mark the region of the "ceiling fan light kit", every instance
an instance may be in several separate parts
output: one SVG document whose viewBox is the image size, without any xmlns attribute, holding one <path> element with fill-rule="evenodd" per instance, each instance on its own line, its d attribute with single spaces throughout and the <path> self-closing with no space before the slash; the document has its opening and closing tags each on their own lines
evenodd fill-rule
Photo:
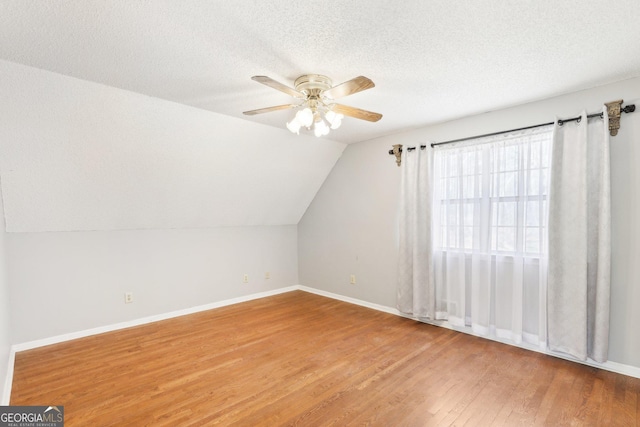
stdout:
<svg viewBox="0 0 640 427">
<path fill-rule="evenodd" d="M 338 129 L 342 123 L 342 119 L 346 116 L 373 122 L 380 120 L 381 114 L 339 104 L 333 103 L 334 99 L 350 95 L 376 86 L 370 79 L 360 76 L 336 86 L 332 86 L 332 80 L 325 76 L 316 74 L 307 74 L 297 78 L 294 83 L 295 89 L 280 83 L 266 76 L 252 76 L 253 80 L 281 91 L 296 98 L 302 99 L 302 103 L 276 106 L 242 112 L 246 115 L 252 115 L 292 108 L 298 110 L 292 119 L 286 123 L 286 128 L 297 135 L 303 127 L 314 132 L 315 137 L 327 135 L 332 130 Z"/>
</svg>

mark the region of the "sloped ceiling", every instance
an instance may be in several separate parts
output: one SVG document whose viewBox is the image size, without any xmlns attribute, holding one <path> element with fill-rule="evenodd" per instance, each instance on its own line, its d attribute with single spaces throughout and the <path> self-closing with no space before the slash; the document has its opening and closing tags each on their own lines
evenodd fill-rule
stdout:
<svg viewBox="0 0 640 427">
<path fill-rule="evenodd" d="M 302 73 L 324 73 L 338 83 L 363 74 L 377 83 L 375 88 L 343 99 L 342 103 L 382 113 L 384 117 L 378 124 L 346 119 L 341 129 L 330 135 L 333 140 L 350 143 L 465 116 L 554 96 L 640 75 L 640 58 L 637 41 L 640 37 L 640 7 L 637 1 L 567 0 L 509 1 L 483 0 L 413 0 L 398 2 L 385 0 L 325 1 L 255 0 L 214 1 L 208 0 L 140 0 L 78 1 L 0 0 L 0 58 L 283 129 L 292 112 L 286 111 L 251 117 L 242 116 L 241 111 L 292 102 L 289 96 L 249 80 L 252 75 L 267 75 L 289 85 Z"/>
<path fill-rule="evenodd" d="M 307 136 L 297 137 L 286 130 L 249 122 L 207 111 L 0 60 L 0 171 L 7 232 L 20 232 L 193 228 L 235 226 L 297 224 L 301 217 L 345 147 L 343 143 Z"/>
</svg>

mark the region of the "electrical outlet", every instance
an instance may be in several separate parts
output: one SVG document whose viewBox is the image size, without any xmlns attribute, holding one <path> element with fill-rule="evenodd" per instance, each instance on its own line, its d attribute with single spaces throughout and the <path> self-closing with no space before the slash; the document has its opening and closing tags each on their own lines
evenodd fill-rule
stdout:
<svg viewBox="0 0 640 427">
<path fill-rule="evenodd" d="M 249 282 L 249 278 L 248 274 L 244 274 L 243 277 L 243 283 L 247 283 Z"/>
<path fill-rule="evenodd" d="M 350 284 L 356 284 L 356 276 L 353 274 L 351 274 L 350 277 Z"/>
<path fill-rule="evenodd" d="M 270 279 L 270 272 L 268 271 L 266 272 L 265 273 L 265 279 Z"/>
<path fill-rule="evenodd" d="M 125 303 L 132 303 L 133 301 L 133 293 L 131 292 L 126 292 L 125 295 Z"/>
</svg>

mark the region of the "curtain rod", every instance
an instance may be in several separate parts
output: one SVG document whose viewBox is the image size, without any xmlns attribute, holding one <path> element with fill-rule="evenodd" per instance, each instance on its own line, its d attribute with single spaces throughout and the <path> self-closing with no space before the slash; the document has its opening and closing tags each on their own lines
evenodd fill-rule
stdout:
<svg viewBox="0 0 640 427">
<path fill-rule="evenodd" d="M 432 147 L 470 140 L 473 139 L 497 135 L 524 130 L 532 129 L 550 125 L 552 125 L 556 122 L 548 122 L 519 128 L 496 132 L 462 138 L 440 142 L 430 144 Z M 616 115 L 616 111 L 611 111 L 611 104 L 615 108 L 617 106 L 617 114 L 618 128 L 619 126 L 619 117 L 621 112 L 630 113 L 635 111 L 635 104 L 630 104 L 621 109 L 622 100 L 605 104 L 609 110 L 609 115 Z M 558 120 L 559 125 L 569 122 L 577 121 L 581 121 L 581 116 L 568 119 Z M 398 156 L 402 151 L 402 146 L 396 149 L 389 150 L 389 154 Z M 587 118 L 603 117 L 603 113 L 596 113 L 587 115 Z M 611 135 L 613 136 L 617 134 L 617 129 L 616 127 L 615 134 L 610 125 Z M 412 151 L 418 147 L 407 147 L 407 151 Z M 422 149 L 426 148 L 426 145 L 420 145 L 421 150 Z"/>
<path fill-rule="evenodd" d="M 432 147 L 470 140 L 485 137 L 494 136 L 507 133 L 514 132 L 542 127 L 552 125 L 556 122 L 546 122 L 548 123 L 543 123 L 524 127 L 490 133 L 474 136 L 467 137 L 456 139 L 435 143 L 430 144 Z M 558 123 L 561 127 L 564 123 L 576 121 L 580 122 L 583 117 L 580 116 L 562 120 L 558 119 Z M 603 118 L 603 113 L 595 113 L 587 115 L 587 119 L 598 117 Z M 408 150 L 414 149 L 417 147 L 409 147 Z M 421 148 L 424 147 L 426 148 L 426 146 L 421 146 Z"/>
</svg>

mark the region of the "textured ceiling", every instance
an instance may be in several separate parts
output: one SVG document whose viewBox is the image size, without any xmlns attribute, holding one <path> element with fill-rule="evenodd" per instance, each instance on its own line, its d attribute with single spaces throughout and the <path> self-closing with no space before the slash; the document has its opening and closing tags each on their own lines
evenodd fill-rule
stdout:
<svg viewBox="0 0 640 427">
<path fill-rule="evenodd" d="M 639 35 L 640 7 L 637 0 L 606 1 L 582 0 L 494 1 L 482 0 L 388 1 L 384 0 L 348 1 L 326 0 L 321 2 L 240 0 L 232 1 L 190 0 L 172 1 L 80 1 L 0 0 L 0 59 L 11 61 L 228 115 L 282 128 L 292 112 L 282 111 L 251 117 L 242 116 L 242 111 L 287 103 L 293 98 L 250 80 L 252 75 L 266 75 L 289 85 L 302 73 L 326 74 L 337 84 L 362 74 L 372 79 L 377 87 L 340 100 L 345 104 L 381 113 L 385 116 L 376 124 L 348 118 L 330 137 L 336 141 L 351 143 L 469 115 L 532 101 L 640 75 Z"/>
</svg>

